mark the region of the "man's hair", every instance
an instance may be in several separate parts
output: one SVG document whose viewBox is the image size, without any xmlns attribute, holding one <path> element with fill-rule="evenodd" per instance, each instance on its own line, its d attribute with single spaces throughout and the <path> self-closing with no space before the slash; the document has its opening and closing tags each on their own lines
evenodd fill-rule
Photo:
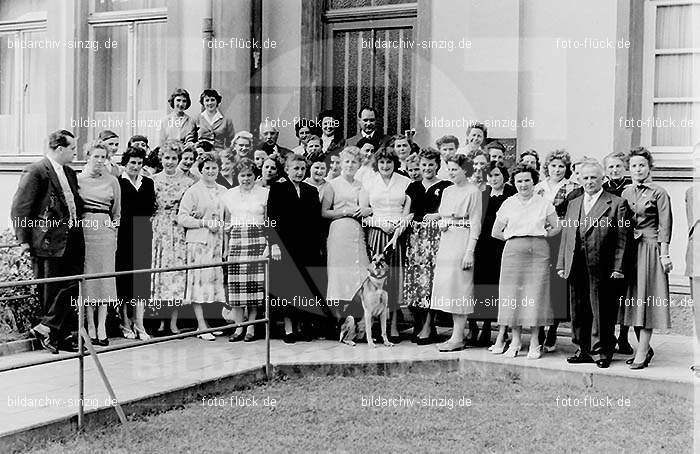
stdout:
<svg viewBox="0 0 700 454">
<path fill-rule="evenodd" d="M 74 138 L 75 136 L 69 131 L 63 129 L 50 133 L 48 140 L 48 144 L 50 149 L 55 150 L 59 147 L 66 147 L 70 144 L 68 138 Z"/>
<path fill-rule="evenodd" d="M 366 110 L 373 112 L 375 116 L 376 119 L 377 115 L 377 112 L 375 108 L 369 105 L 363 105 L 359 110 L 357 116 L 359 120 L 361 117 L 362 112 Z"/>
<path fill-rule="evenodd" d="M 440 137 L 436 142 L 436 146 L 439 148 L 448 143 L 453 143 L 455 146 L 455 148 L 459 148 L 459 140 L 456 136 L 452 135 L 447 135 Z"/>
<path fill-rule="evenodd" d="M 497 140 L 493 140 L 487 144 L 485 148 L 488 150 L 491 149 L 498 149 L 502 151 L 505 155 L 506 150 L 504 145 Z"/>
<path fill-rule="evenodd" d="M 584 167 L 592 167 L 597 168 L 601 176 L 606 175 L 603 167 L 597 159 L 591 158 L 586 158 L 581 161 L 577 163 L 577 168 L 579 169 L 579 173 Z"/>
</svg>

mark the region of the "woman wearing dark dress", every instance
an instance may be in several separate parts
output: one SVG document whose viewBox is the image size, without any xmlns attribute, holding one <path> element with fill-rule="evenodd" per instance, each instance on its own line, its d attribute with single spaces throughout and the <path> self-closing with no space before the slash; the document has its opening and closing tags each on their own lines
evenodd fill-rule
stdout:
<svg viewBox="0 0 700 454">
<path fill-rule="evenodd" d="M 120 271 L 151 268 L 152 229 L 151 218 L 156 210 L 156 197 L 153 180 L 140 174 L 146 155 L 145 149 L 130 146 L 122 156 L 121 165 L 125 168 L 118 180 L 121 190 L 121 223 L 118 234 L 116 257 L 116 270 Z M 149 273 L 119 276 L 116 279 L 117 293 L 122 307 L 122 330 L 126 338 L 146 340 L 151 337 L 146 333 L 143 323 L 145 304 L 149 298 L 151 281 Z M 132 318 L 129 318 L 129 307 L 133 308 Z"/>
<path fill-rule="evenodd" d="M 509 180 L 508 171 L 502 163 L 494 161 L 489 163 L 486 168 L 488 185 L 482 193 L 482 225 L 480 235 L 475 250 L 475 263 L 474 276 L 476 301 L 475 312 L 469 316 L 470 330 L 474 338 L 466 339 L 468 343 L 478 346 L 489 346 L 491 339 L 491 322 L 497 320 L 498 310 L 498 293 L 502 253 L 506 243 L 490 235 L 496 218 L 496 213 L 506 199 L 517 192 L 513 186 L 504 184 Z M 477 320 L 483 320 L 482 331 L 478 337 L 476 324 Z"/>
<path fill-rule="evenodd" d="M 413 313 L 414 327 L 412 340 L 420 345 L 425 345 L 433 342 L 436 337 L 433 322 L 434 318 L 430 310 L 431 294 L 434 270 L 434 261 L 440 238 L 440 231 L 436 222 L 439 217 L 437 213 L 444 189 L 453 183 L 437 178 L 437 173 L 440 167 L 440 155 L 438 151 L 433 149 L 423 149 L 419 155 L 422 180 L 413 182 L 406 188 L 406 194 L 411 200 L 410 212 L 414 215 L 407 253 L 407 264 L 405 270 L 403 282 L 403 294 L 404 300 Z"/>
</svg>

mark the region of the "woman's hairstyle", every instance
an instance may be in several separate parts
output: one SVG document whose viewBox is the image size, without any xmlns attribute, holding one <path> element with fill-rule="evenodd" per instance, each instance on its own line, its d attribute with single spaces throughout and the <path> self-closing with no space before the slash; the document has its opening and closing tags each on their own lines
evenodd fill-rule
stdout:
<svg viewBox="0 0 700 454">
<path fill-rule="evenodd" d="M 429 147 L 427 148 L 422 148 L 418 155 L 419 159 L 423 159 L 435 161 L 439 170 L 441 163 L 441 156 L 439 152 L 433 148 Z"/>
<path fill-rule="evenodd" d="M 500 172 L 503 177 L 504 183 L 509 181 L 509 173 L 505 165 L 501 162 L 495 161 L 491 161 L 493 162 L 489 162 L 487 169 L 487 174 L 491 174 L 492 171 L 496 169 Z"/>
<path fill-rule="evenodd" d="M 147 156 L 144 160 L 143 165 L 151 168 L 155 170 L 155 173 L 162 171 L 163 169 L 162 163 L 161 163 L 159 154 L 160 152 L 160 147 L 155 147 Z"/>
<path fill-rule="evenodd" d="M 498 149 L 502 151 L 505 155 L 506 150 L 505 146 L 497 140 L 493 140 L 487 144 L 485 148 L 488 150 L 489 149 Z"/>
<path fill-rule="evenodd" d="M 473 161 L 479 156 L 483 156 L 488 164 L 489 158 L 487 154 L 487 153 L 480 149 L 478 149 L 473 151 L 468 154 L 469 158 Z"/>
<path fill-rule="evenodd" d="M 466 136 L 467 134 L 467 137 L 470 133 L 472 129 L 479 129 L 482 131 L 483 135 L 483 142 L 485 143 L 487 139 L 487 129 L 485 125 L 481 123 L 477 122 L 476 122 L 472 124 L 467 128 Z"/>
<path fill-rule="evenodd" d="M 447 158 L 447 163 L 454 162 L 461 168 L 465 171 L 466 177 L 472 176 L 474 172 L 473 162 L 471 158 L 463 154 L 456 154 L 453 156 Z"/>
<path fill-rule="evenodd" d="M 308 135 L 305 142 L 304 141 L 304 145 L 307 145 L 310 141 L 315 140 L 322 144 L 322 141 L 320 137 L 319 136 L 312 133 L 313 134 Z"/>
<path fill-rule="evenodd" d="M 121 165 L 124 166 L 129 162 L 131 158 L 139 158 L 143 161 L 147 160 L 146 159 L 146 152 L 143 148 L 131 146 L 128 146 L 126 150 L 122 155 L 121 160 Z"/>
<path fill-rule="evenodd" d="M 249 158 L 245 157 L 243 158 L 237 158 L 234 163 L 234 174 L 238 174 L 244 171 L 249 171 L 255 175 L 255 164 L 253 160 Z"/>
<path fill-rule="evenodd" d="M 300 119 L 294 123 L 295 133 L 296 137 L 299 138 L 301 128 L 306 128 L 308 129 L 310 133 L 314 133 L 314 129 L 310 125 L 308 120 L 304 121 Z"/>
<path fill-rule="evenodd" d="M 309 167 L 313 164 L 319 162 L 323 162 L 325 165 L 326 159 L 325 153 L 322 153 L 324 152 L 320 150 L 310 153 L 306 158 L 307 162 L 309 166 Z"/>
<path fill-rule="evenodd" d="M 355 146 L 347 146 L 343 148 L 339 155 L 341 160 L 350 159 L 356 160 L 361 162 L 362 158 L 360 148 Z"/>
<path fill-rule="evenodd" d="M 199 98 L 200 105 L 204 106 L 204 98 L 207 97 L 211 97 L 215 98 L 218 107 L 222 100 L 222 97 L 216 90 L 212 89 L 204 89 Z"/>
<path fill-rule="evenodd" d="M 219 169 L 221 168 L 221 162 L 218 156 L 214 153 L 208 152 L 210 153 L 202 153 L 202 154 L 198 162 L 197 167 L 200 172 L 202 171 L 204 165 L 208 162 L 212 162 L 216 164 Z"/>
<path fill-rule="evenodd" d="M 630 169 L 629 168 L 629 155 L 626 153 L 622 151 L 616 151 L 618 152 L 613 152 L 604 157 L 603 161 L 605 165 L 609 159 L 616 159 L 621 160 L 626 170 Z"/>
<path fill-rule="evenodd" d="M 182 151 L 182 154 L 189 152 L 193 153 L 195 161 L 196 160 L 197 160 L 199 154 L 197 151 L 195 144 L 191 143 L 187 143 L 184 147 Z"/>
<path fill-rule="evenodd" d="M 521 163 L 516 164 L 511 170 L 510 175 L 510 183 L 515 186 L 515 176 L 520 173 L 530 173 L 533 183 L 533 185 L 539 183 L 539 172 L 535 169 Z"/>
<path fill-rule="evenodd" d="M 181 160 L 183 149 L 182 143 L 178 140 L 166 140 L 160 148 L 159 153 L 159 157 L 168 151 L 172 151 L 176 153 L 178 158 L 178 161 Z"/>
<path fill-rule="evenodd" d="M 252 133 L 246 130 L 242 130 L 235 134 L 234 138 L 232 140 L 231 145 L 232 147 L 236 144 L 237 140 L 241 139 L 242 138 L 248 140 L 251 144 L 252 147 L 254 139 Z"/>
<path fill-rule="evenodd" d="M 302 156 L 295 153 L 288 153 L 285 160 L 285 166 L 289 166 L 293 164 L 295 162 L 301 162 L 305 164 L 306 164 L 306 159 Z"/>
<path fill-rule="evenodd" d="M 524 157 L 529 155 L 534 157 L 536 161 L 536 166 L 538 170 L 540 167 L 540 161 L 538 153 L 533 149 L 528 149 L 521 153 L 519 160 L 521 163 Z"/>
<path fill-rule="evenodd" d="M 459 148 L 459 140 L 456 136 L 452 135 L 447 135 L 440 137 L 436 142 L 436 146 L 439 148 L 443 146 L 445 144 L 451 143 L 455 145 L 455 148 Z"/>
<path fill-rule="evenodd" d="M 74 135 L 70 131 L 64 130 L 58 130 L 50 134 L 48 140 L 48 145 L 50 149 L 55 150 L 59 147 L 67 147 L 69 144 L 68 138 L 74 138 Z"/>
<path fill-rule="evenodd" d="M 196 143 L 196 148 L 200 148 L 205 152 L 211 152 L 214 150 L 214 146 L 210 141 L 206 140 L 201 140 Z"/>
<path fill-rule="evenodd" d="M 99 133 L 99 134 L 97 138 L 101 141 L 105 141 L 115 137 L 118 138 L 119 136 L 114 132 L 110 130 L 104 130 Z"/>
<path fill-rule="evenodd" d="M 653 160 L 652 155 L 650 151 L 643 147 L 635 147 L 637 148 L 633 148 L 630 152 L 630 158 L 634 156 L 640 156 L 646 159 L 648 163 L 650 169 L 653 168 Z"/>
<path fill-rule="evenodd" d="M 103 151 L 108 155 L 109 153 L 106 147 L 106 146 L 102 140 L 95 140 L 86 144 L 84 149 L 86 156 L 91 156 L 92 152 L 98 149 L 104 150 Z"/>
<path fill-rule="evenodd" d="M 375 171 L 378 171 L 378 164 L 379 160 L 384 159 L 391 160 L 393 164 L 393 171 L 398 170 L 400 165 L 400 161 L 398 157 L 393 149 L 393 147 L 388 144 L 386 146 L 382 146 L 374 153 L 372 166 Z"/>
<path fill-rule="evenodd" d="M 191 101 L 190 96 L 187 90 L 180 88 L 176 88 L 169 97 L 168 102 L 169 106 L 174 109 L 174 101 L 176 97 L 181 96 L 185 97 L 186 103 L 185 110 L 189 109 L 191 105 Z"/>
<path fill-rule="evenodd" d="M 549 177 L 548 167 L 553 161 L 558 160 L 562 161 L 565 166 L 565 171 L 564 178 L 568 178 L 572 175 L 571 164 L 571 156 L 566 150 L 562 149 L 555 149 L 546 156 L 544 163 L 544 169 L 543 169 L 545 176 Z"/>
<path fill-rule="evenodd" d="M 148 139 L 146 136 L 142 135 L 133 135 L 129 140 L 127 144 L 127 147 L 131 147 L 135 142 L 145 142 L 147 146 L 148 144 Z"/>
</svg>

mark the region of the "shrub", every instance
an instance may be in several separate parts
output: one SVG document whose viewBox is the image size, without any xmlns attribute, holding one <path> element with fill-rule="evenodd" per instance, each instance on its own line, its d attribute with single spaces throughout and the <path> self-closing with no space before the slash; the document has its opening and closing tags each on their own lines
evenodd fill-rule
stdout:
<svg viewBox="0 0 700 454">
<path fill-rule="evenodd" d="M 40 304 L 36 296 L 35 286 L 23 286 L 0 289 L 0 298 L 24 295 L 31 295 L 25 298 L 6 301 L 0 299 L 0 340 L 12 340 L 22 337 L 22 333 L 26 333 L 38 320 L 41 309 Z M 10 248 L 0 248 L 0 283 L 33 279 L 31 259 L 28 253 L 22 254 L 17 246 Z M 0 245 L 15 244 L 17 240 L 11 230 L 0 231 Z"/>
</svg>

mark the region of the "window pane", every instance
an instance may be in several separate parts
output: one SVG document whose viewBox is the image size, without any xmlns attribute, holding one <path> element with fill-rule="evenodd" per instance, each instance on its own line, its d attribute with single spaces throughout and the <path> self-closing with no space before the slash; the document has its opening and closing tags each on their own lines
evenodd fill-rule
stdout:
<svg viewBox="0 0 700 454">
<path fill-rule="evenodd" d="M 0 154 L 17 153 L 17 130 L 15 106 L 16 101 L 15 94 L 15 87 L 16 83 L 15 78 L 16 66 L 14 62 L 16 50 L 9 47 L 18 35 L 10 34 L 0 34 Z"/>
<path fill-rule="evenodd" d="M 161 7 L 167 7 L 167 0 L 94 0 L 94 11 L 99 12 L 120 11 L 152 8 Z"/>
<path fill-rule="evenodd" d="M 136 90 L 135 97 L 137 116 L 137 122 L 136 133 L 146 135 L 149 139 L 149 143 L 158 143 L 159 122 L 166 114 L 165 108 L 167 99 L 166 86 L 166 23 L 147 23 L 137 25 L 136 50 Z M 197 94 L 192 93 L 193 98 Z"/>
<path fill-rule="evenodd" d="M 23 148 L 22 153 L 41 154 L 43 146 L 44 137 L 47 127 L 46 111 L 47 69 L 47 49 L 26 49 L 23 56 L 24 74 L 24 103 Z M 25 40 L 39 41 L 46 39 L 45 32 L 29 32 L 24 35 Z"/>
<path fill-rule="evenodd" d="M 94 120 L 100 125 L 94 133 L 98 134 L 101 129 L 110 129 L 117 133 L 122 139 L 131 132 L 128 126 L 128 80 L 129 76 L 128 69 L 128 26 L 115 26 L 113 27 L 95 27 L 95 40 L 102 43 L 108 39 L 120 43 L 116 48 L 107 48 L 101 47 L 99 51 L 94 53 L 94 63 L 93 67 L 94 81 L 94 92 L 92 93 L 94 110 Z"/>
<path fill-rule="evenodd" d="M 697 30 L 693 30 L 693 23 L 697 24 L 700 19 L 700 5 L 686 5 L 682 6 L 665 6 L 657 8 L 656 35 L 656 49 L 700 47 L 700 34 Z"/>
<path fill-rule="evenodd" d="M 700 54 L 683 54 L 679 55 L 657 55 L 655 61 L 655 82 L 654 97 L 688 97 L 693 96 L 693 65 L 695 70 L 700 69 Z"/>
<path fill-rule="evenodd" d="M 699 140 L 698 128 L 691 127 L 698 118 L 698 112 L 700 108 L 700 103 L 671 103 L 667 104 L 658 104 L 654 106 L 654 123 L 652 133 L 652 146 L 691 146 Z"/>
</svg>

